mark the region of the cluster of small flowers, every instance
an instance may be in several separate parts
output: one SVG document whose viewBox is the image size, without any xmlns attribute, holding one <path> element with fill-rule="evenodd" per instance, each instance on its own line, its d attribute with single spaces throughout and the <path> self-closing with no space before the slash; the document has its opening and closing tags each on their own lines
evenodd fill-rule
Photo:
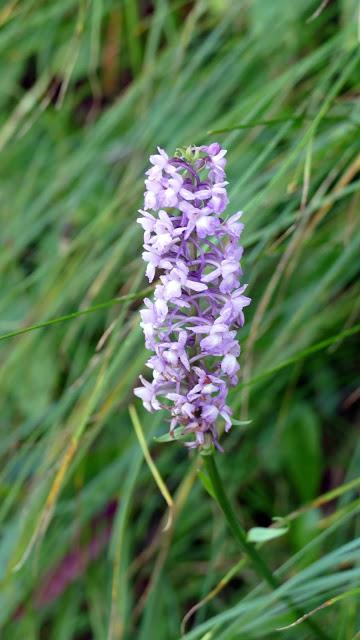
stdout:
<svg viewBox="0 0 360 640">
<path fill-rule="evenodd" d="M 195 434 L 195 439 L 185 444 L 195 448 L 212 441 L 219 449 L 217 425 L 219 419 L 224 421 L 226 432 L 231 426 L 231 410 L 226 403 L 229 387 L 237 383 L 238 361 L 240 347 L 236 338 L 236 329 L 244 324 L 243 308 L 251 302 L 244 294 L 247 285 L 240 286 L 242 247 L 238 244 L 243 225 L 239 222 L 241 211 L 226 220 L 221 217 L 228 203 L 224 168 L 226 152 L 216 142 L 208 146 L 191 147 L 170 157 L 160 148 L 157 155 L 150 156 L 151 167 L 147 172 L 144 208 L 138 221 L 144 229 L 144 260 L 147 264 L 146 275 L 152 283 L 157 269 L 161 274 L 155 289 L 154 300 L 145 299 L 145 307 L 140 313 L 146 348 L 154 352 L 147 364 L 153 371 L 152 383 L 140 376 L 143 386 L 135 389 L 134 393 L 142 399 L 146 409 L 152 411 L 164 408 L 171 413 L 170 434 L 179 426 L 183 434 Z"/>
</svg>

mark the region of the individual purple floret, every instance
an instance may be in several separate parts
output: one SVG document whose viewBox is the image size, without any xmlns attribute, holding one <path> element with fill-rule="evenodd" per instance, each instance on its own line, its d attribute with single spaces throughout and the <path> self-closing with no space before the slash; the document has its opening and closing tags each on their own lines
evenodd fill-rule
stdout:
<svg viewBox="0 0 360 640">
<path fill-rule="evenodd" d="M 165 409 L 171 413 L 170 433 L 180 426 L 182 435 L 194 434 L 195 439 L 185 444 L 190 447 L 196 447 L 213 442 L 220 449 L 217 426 L 223 422 L 227 432 L 231 427 L 231 410 L 226 403 L 229 387 L 235 385 L 238 379 L 240 346 L 236 338 L 236 330 L 244 324 L 243 308 L 251 302 L 244 294 L 247 285 L 240 285 L 242 247 L 238 244 L 243 225 L 240 221 L 241 211 L 226 220 L 221 217 L 228 203 L 225 175 L 226 153 L 217 142 L 208 146 L 194 147 L 179 151 L 171 158 L 160 147 L 157 155 L 150 156 L 151 167 L 147 172 L 144 208 L 138 221 L 144 229 L 144 260 L 147 264 L 146 275 L 151 283 L 158 272 L 159 281 L 155 288 L 154 301 L 145 298 L 145 307 L 140 313 L 146 348 L 154 352 L 147 363 L 153 373 L 152 383 L 141 376 L 142 386 L 134 389 L 135 395 L 141 398 L 146 409 L 150 411 Z"/>
</svg>

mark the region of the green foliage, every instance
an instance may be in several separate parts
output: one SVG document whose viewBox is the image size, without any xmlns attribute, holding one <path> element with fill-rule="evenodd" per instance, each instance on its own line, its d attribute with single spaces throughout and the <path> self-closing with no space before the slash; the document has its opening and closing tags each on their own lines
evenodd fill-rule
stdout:
<svg viewBox="0 0 360 640">
<path fill-rule="evenodd" d="M 289 414 L 287 423 L 282 437 L 283 439 L 282 447 L 285 465 L 288 470 L 289 475 L 297 491 L 299 497 L 302 502 L 308 502 L 316 496 L 318 492 L 323 469 L 322 464 L 320 434 L 321 426 L 314 412 L 309 405 L 298 401 L 295 405 L 293 410 Z"/>
<path fill-rule="evenodd" d="M 0 425 L 0 640 L 82 640 L 173 640 L 180 637 L 181 619 L 197 603 L 186 624 L 185 640 L 247 640 L 280 638 L 277 628 L 294 622 L 283 595 L 309 613 L 330 601 L 313 615 L 317 623 L 339 640 L 354 639 L 360 627 L 358 599 L 360 544 L 358 523 L 360 460 L 357 405 L 359 377 L 355 359 L 359 328 L 359 263 L 360 107 L 357 93 L 359 61 L 356 3 L 348 0 L 325 3 L 308 0 L 293 2 L 190 0 L 125 1 L 105 0 L 6 0 L 0 6 L 0 53 L 2 60 L 2 90 L 0 94 L 0 170 L 1 174 Z M 283 586 L 272 594 L 244 561 L 198 476 L 207 481 L 200 462 L 178 442 L 168 443 L 165 417 L 137 409 L 153 460 L 174 499 L 173 523 L 167 528 L 166 506 L 145 462 L 129 418 L 132 390 L 147 358 L 137 314 L 146 285 L 141 257 L 141 231 L 135 221 L 142 203 L 143 173 L 156 144 L 169 150 L 218 140 L 228 149 L 230 212 L 244 209 L 244 273 L 252 300 L 245 327 L 240 331 L 242 379 L 230 398 L 237 426 L 221 440 L 226 453 L 217 460 L 244 527 L 258 540 L 282 530 L 270 525 L 274 517 L 285 518 L 290 530 L 275 541 L 262 541 L 261 550 Z M 310 638 L 303 623 L 281 632 L 283 638 Z"/>
</svg>

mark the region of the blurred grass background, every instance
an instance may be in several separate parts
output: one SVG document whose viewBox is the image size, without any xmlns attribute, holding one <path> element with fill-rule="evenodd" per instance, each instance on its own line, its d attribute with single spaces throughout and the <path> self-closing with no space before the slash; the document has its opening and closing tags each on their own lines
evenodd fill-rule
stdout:
<svg viewBox="0 0 360 640">
<path fill-rule="evenodd" d="M 251 640 L 257 638 L 312 638 L 302 623 L 280 633 L 274 629 L 294 621 L 281 600 L 269 592 L 240 557 L 219 513 L 197 479 L 199 461 L 178 444 L 157 445 L 152 436 L 166 433 L 165 416 L 148 414 L 135 404 L 154 460 L 175 501 L 175 518 L 165 533 L 166 505 L 144 461 L 128 412 L 134 385 L 146 359 L 138 314 L 142 290 L 146 285 L 141 257 L 141 231 L 135 221 L 142 202 L 143 173 L 156 144 L 171 152 L 178 146 L 219 141 L 228 149 L 231 212 L 244 209 L 245 276 L 253 302 L 241 338 L 243 379 L 230 398 L 235 417 L 251 418 L 249 427 L 235 427 L 223 442 L 226 453 L 217 459 L 245 528 L 270 526 L 274 517 L 288 517 L 284 535 L 262 545 L 266 559 L 284 583 L 283 590 L 307 612 L 322 607 L 313 617 L 336 640 L 360 638 L 360 539 L 359 534 L 360 480 L 358 335 L 359 310 L 360 58 L 358 47 L 358 2 L 351 0 L 312 1 L 148 0 L 3 0 L 0 9 L 1 92 L 0 97 L 1 298 L 0 331 L 3 335 L 128 294 L 134 297 L 60 323 L 0 341 L 1 432 L 0 511 L 0 636 L 2 640 L 110 640 L 114 639 L 173 640 L 180 637 L 181 620 L 194 605 L 206 600 L 187 620 L 185 640 Z"/>
</svg>

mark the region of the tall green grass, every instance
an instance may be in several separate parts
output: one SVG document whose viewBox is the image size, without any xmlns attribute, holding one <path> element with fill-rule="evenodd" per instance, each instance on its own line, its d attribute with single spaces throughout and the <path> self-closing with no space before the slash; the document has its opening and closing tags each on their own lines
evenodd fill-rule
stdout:
<svg viewBox="0 0 360 640">
<path fill-rule="evenodd" d="M 309 0 L 196 1 L 68 0 L 6 0 L 0 7 L 0 52 L 2 63 L 2 90 L 0 94 L 1 250 L 0 347 L 1 428 L 0 513 L 0 638 L 6 640 L 116 640 L 173 640 L 181 637 L 181 620 L 194 607 L 185 624 L 185 640 L 252 640 L 258 638 L 312 638 L 304 623 L 277 632 L 295 621 L 282 596 L 290 598 L 335 640 L 356 640 L 360 629 L 360 566 L 359 509 L 360 463 L 357 361 L 359 310 L 360 107 L 358 92 L 360 61 L 356 1 L 338 0 L 325 5 Z M 245 278 L 253 301 L 240 337 L 242 377 L 230 400 L 236 418 L 251 419 L 249 426 L 235 427 L 223 441 L 226 454 L 217 458 L 227 489 L 247 529 L 270 526 L 274 517 L 285 519 L 283 535 L 261 545 L 261 551 L 283 585 L 272 594 L 242 557 L 198 477 L 208 484 L 199 460 L 177 444 L 159 444 L 152 438 L 167 432 L 164 415 L 149 415 L 136 403 L 142 429 L 154 461 L 174 500 L 172 525 L 164 530 L 168 517 L 166 504 L 145 462 L 128 411 L 134 385 L 147 359 L 137 313 L 146 284 L 141 256 L 141 231 L 135 221 L 142 202 L 143 173 L 156 144 L 172 152 L 177 146 L 219 140 L 228 150 L 231 211 L 244 209 Z"/>
</svg>

